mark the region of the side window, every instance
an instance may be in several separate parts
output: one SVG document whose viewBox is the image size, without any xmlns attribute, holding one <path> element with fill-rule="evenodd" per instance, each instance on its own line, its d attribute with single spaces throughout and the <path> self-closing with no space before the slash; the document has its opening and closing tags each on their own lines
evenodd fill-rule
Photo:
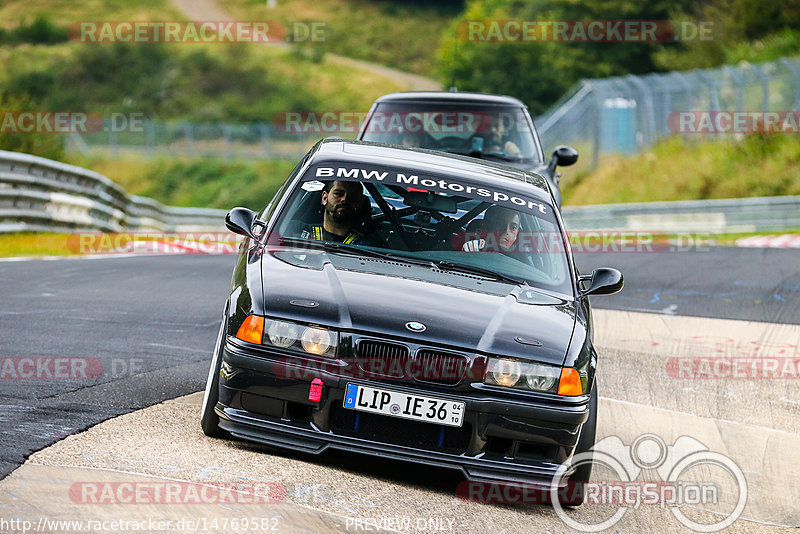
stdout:
<svg viewBox="0 0 800 534">
<path fill-rule="evenodd" d="M 284 182 L 277 191 L 269 203 L 259 217 L 260 220 L 267 221 L 272 217 L 279 201 L 284 195 L 289 185 L 294 179 L 299 171 L 304 165 L 310 156 L 310 151 L 295 167 Z"/>
</svg>

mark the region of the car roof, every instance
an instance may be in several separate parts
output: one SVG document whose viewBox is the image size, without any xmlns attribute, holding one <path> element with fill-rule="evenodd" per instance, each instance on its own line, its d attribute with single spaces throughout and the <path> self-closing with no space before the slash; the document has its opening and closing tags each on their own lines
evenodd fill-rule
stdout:
<svg viewBox="0 0 800 534">
<path fill-rule="evenodd" d="M 538 174 L 517 168 L 471 157 L 418 148 L 336 138 L 321 140 L 312 150 L 311 159 L 315 164 L 326 161 L 363 163 L 394 167 L 401 166 L 421 173 L 428 172 L 443 172 L 465 176 L 492 185 L 496 185 L 521 192 L 552 204 L 549 186 L 545 178 Z"/>
<path fill-rule="evenodd" d="M 487 105 L 497 105 L 527 107 L 521 101 L 516 98 L 510 96 L 489 94 L 461 92 L 431 91 L 417 91 L 413 92 L 400 92 L 387 94 L 378 98 L 375 103 L 399 102 L 420 103 L 428 102 L 469 103 Z"/>
</svg>

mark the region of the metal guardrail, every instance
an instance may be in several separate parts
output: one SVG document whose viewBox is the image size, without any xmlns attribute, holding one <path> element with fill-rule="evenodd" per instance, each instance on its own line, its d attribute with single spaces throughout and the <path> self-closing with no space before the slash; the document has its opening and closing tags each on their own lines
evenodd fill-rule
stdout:
<svg viewBox="0 0 800 534">
<path fill-rule="evenodd" d="M 561 209 L 567 231 L 596 230 L 616 230 L 667 233 L 696 232 L 721 233 L 776 232 L 800 228 L 800 196 L 780 196 L 773 197 L 632 203 L 583 206 L 566 206 Z"/>
<path fill-rule="evenodd" d="M 225 209 L 185 208 L 165 206 L 152 199 L 131 195 L 107 177 L 92 171 L 40 157 L 8 151 L 0 151 L 0 233 L 23 231 L 35 231 L 64 232 L 84 230 L 98 231 L 207 232 L 224 231 Z"/>
<path fill-rule="evenodd" d="M 349 136 L 345 133 L 314 131 L 302 133 L 281 131 L 272 124 L 262 123 L 210 123 L 174 122 L 145 119 L 135 128 L 119 131 L 113 119 L 106 118 L 98 131 L 82 133 L 72 132 L 67 138 L 66 149 L 86 155 L 94 153 L 123 154 L 134 154 L 144 157 L 180 154 L 196 157 L 209 157 L 231 159 L 282 159 L 295 161 L 302 157 L 315 142 L 324 137 L 335 134 Z M 355 133 L 350 133 L 349 137 L 355 137 Z"/>
<path fill-rule="evenodd" d="M 214 209 L 170 207 L 148 198 L 129 195 L 118 185 L 99 173 L 35 156 L 0 150 L 0 233 L 20 231 L 77 231 L 224 232 L 225 210 Z M 727 233 L 752 232 L 773 232 L 800 228 L 800 196 L 780 196 L 732 199 L 614 204 L 587 206 L 565 206 L 561 211 L 568 231 L 598 230 L 640 231 L 666 233 L 694 232 Z"/>
</svg>

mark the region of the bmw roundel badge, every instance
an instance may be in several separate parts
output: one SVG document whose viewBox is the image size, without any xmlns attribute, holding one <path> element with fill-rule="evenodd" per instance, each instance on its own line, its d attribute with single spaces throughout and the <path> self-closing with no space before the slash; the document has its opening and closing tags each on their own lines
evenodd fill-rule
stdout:
<svg viewBox="0 0 800 534">
<path fill-rule="evenodd" d="M 421 322 L 411 321 L 412 322 L 407 322 L 405 325 L 408 330 L 415 332 L 422 332 L 426 330 L 426 326 L 422 323 Z"/>
</svg>

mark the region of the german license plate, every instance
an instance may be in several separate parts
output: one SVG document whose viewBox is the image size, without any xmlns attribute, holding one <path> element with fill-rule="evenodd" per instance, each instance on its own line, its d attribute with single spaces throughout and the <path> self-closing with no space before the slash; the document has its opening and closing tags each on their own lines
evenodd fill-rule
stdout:
<svg viewBox="0 0 800 534">
<path fill-rule="evenodd" d="M 343 404 L 345 408 L 391 416 L 457 427 L 462 426 L 465 409 L 465 403 L 394 391 L 374 388 L 357 384 L 347 383 Z"/>
</svg>

